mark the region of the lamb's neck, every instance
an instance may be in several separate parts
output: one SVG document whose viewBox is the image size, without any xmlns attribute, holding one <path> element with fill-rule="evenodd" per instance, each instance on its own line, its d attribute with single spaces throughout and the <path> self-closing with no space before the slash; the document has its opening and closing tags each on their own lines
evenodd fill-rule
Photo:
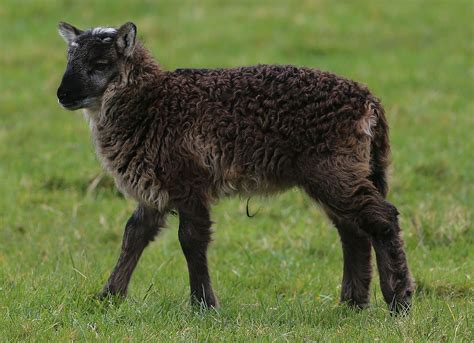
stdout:
<svg viewBox="0 0 474 343">
<path fill-rule="evenodd" d="M 129 160 L 133 154 L 145 153 L 141 146 L 144 142 L 140 139 L 149 135 L 149 130 L 152 130 L 152 119 L 147 111 L 143 106 L 143 94 L 149 94 L 148 88 L 155 90 L 159 87 L 162 73 L 158 65 L 147 50 L 138 44 L 133 54 L 127 62 L 120 77 L 108 87 L 102 98 L 101 107 L 96 109 L 88 109 L 84 111 L 92 132 L 92 136 L 98 155 L 106 164 L 109 170 L 120 166 L 118 159 Z"/>
<path fill-rule="evenodd" d="M 148 82 L 162 74 L 162 70 L 157 62 L 153 57 L 150 52 L 139 43 L 137 43 L 132 56 L 128 58 L 125 63 L 123 75 L 121 79 L 121 84 L 129 87 L 134 85 L 137 83 L 144 83 Z"/>
<path fill-rule="evenodd" d="M 112 125 L 124 123 L 128 125 L 130 121 L 141 120 L 140 116 L 144 114 L 136 110 L 142 101 L 145 94 L 150 94 L 150 90 L 157 91 L 161 84 L 160 80 L 165 73 L 160 68 L 158 64 L 147 50 L 138 43 L 133 54 L 122 67 L 119 77 L 109 85 L 102 98 L 100 110 L 95 117 L 99 123 L 104 123 L 108 122 L 107 125 Z"/>
<path fill-rule="evenodd" d="M 116 178 L 118 177 L 123 182 L 133 175 L 133 170 L 137 169 L 137 164 L 142 163 L 147 160 L 146 156 L 148 153 L 143 143 L 143 137 L 149 136 L 149 129 L 148 125 L 144 125 L 133 115 L 136 113 L 122 114 L 117 114 L 110 111 L 104 114 L 104 108 L 96 112 L 86 110 L 85 115 L 89 122 L 92 139 L 98 157 L 104 167 L 108 171 Z"/>
<path fill-rule="evenodd" d="M 102 97 L 100 107 L 87 109 L 84 112 L 91 126 L 101 127 L 105 126 L 110 127 L 115 127 L 124 126 L 125 129 L 129 129 L 131 124 L 135 124 L 143 119 L 144 113 L 137 112 L 137 103 L 147 88 L 151 88 L 155 90 L 159 87 L 161 78 L 163 73 L 158 64 L 147 50 L 138 43 L 132 56 L 125 62 L 118 78 L 108 86 Z"/>
</svg>

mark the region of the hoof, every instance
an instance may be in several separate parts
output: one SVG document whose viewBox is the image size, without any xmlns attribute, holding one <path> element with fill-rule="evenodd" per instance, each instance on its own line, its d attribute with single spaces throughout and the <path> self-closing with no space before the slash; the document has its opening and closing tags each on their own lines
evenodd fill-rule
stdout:
<svg viewBox="0 0 474 343">
<path fill-rule="evenodd" d="M 191 297 L 191 302 L 192 306 L 197 308 L 204 309 L 217 309 L 221 306 L 220 305 L 216 297 L 215 296 L 203 298 L 198 298 L 194 296 Z"/>
<path fill-rule="evenodd" d="M 358 310 L 363 310 L 369 307 L 371 303 L 367 302 L 358 302 L 352 299 L 348 299 L 350 300 L 341 300 L 341 304 L 344 304 L 348 306 L 353 309 Z"/>
<path fill-rule="evenodd" d="M 355 309 L 359 309 L 361 310 L 369 307 L 370 303 L 369 294 L 368 290 L 361 291 L 357 292 L 354 291 L 354 287 L 343 284 L 343 288 L 340 299 L 341 304 L 345 304 L 350 307 Z"/>
<path fill-rule="evenodd" d="M 389 307 L 389 308 L 391 315 L 399 316 L 406 316 L 410 312 L 412 304 L 412 296 L 413 292 L 411 289 L 405 291 L 402 296 L 398 297 L 394 297 L 394 299 L 390 302 Z"/>
<path fill-rule="evenodd" d="M 124 299 L 126 296 L 126 292 L 123 292 L 117 291 L 111 288 L 106 286 L 101 292 L 96 295 L 96 298 L 101 301 L 109 299 Z"/>
</svg>

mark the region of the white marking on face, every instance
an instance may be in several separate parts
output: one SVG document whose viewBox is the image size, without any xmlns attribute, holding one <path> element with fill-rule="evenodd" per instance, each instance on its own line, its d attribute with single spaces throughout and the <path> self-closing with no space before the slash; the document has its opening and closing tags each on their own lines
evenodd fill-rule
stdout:
<svg viewBox="0 0 474 343">
<path fill-rule="evenodd" d="M 71 45 L 71 47 L 77 47 L 80 45 L 76 42 L 72 42 Z"/>
<path fill-rule="evenodd" d="M 110 28 L 99 27 L 92 29 L 92 33 L 93 35 L 100 34 L 104 33 L 113 34 L 117 33 L 117 29 L 113 28 Z"/>
</svg>

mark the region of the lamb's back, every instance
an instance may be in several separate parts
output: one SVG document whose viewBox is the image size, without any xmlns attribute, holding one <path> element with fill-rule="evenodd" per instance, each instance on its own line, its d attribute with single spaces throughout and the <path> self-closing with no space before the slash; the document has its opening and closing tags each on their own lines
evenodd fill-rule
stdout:
<svg viewBox="0 0 474 343">
<path fill-rule="evenodd" d="M 223 179 L 231 179 L 251 177 L 272 179 L 285 178 L 294 174 L 293 165 L 299 155 L 311 149 L 322 154 L 327 153 L 340 134 L 354 126 L 353 122 L 359 119 L 362 114 L 364 104 L 369 93 L 367 89 L 355 82 L 315 69 L 273 65 L 259 65 L 255 66 L 226 69 L 179 69 L 168 73 L 165 88 L 170 102 L 166 112 L 176 124 L 176 128 L 180 133 L 177 143 L 204 168 Z"/>
</svg>

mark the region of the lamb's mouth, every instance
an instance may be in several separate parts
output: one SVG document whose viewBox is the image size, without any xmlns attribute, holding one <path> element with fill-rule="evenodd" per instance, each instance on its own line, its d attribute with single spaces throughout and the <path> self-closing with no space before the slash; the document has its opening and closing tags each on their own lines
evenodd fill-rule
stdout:
<svg viewBox="0 0 474 343">
<path fill-rule="evenodd" d="M 58 98 L 58 103 L 64 108 L 68 110 L 74 111 L 75 110 L 82 108 L 82 101 L 66 102 L 61 102 Z"/>
<path fill-rule="evenodd" d="M 68 102 L 65 102 L 58 99 L 58 103 L 64 108 L 71 111 L 78 110 L 78 109 L 92 107 L 95 103 L 97 99 L 98 98 L 86 98 L 82 99 Z"/>
</svg>

